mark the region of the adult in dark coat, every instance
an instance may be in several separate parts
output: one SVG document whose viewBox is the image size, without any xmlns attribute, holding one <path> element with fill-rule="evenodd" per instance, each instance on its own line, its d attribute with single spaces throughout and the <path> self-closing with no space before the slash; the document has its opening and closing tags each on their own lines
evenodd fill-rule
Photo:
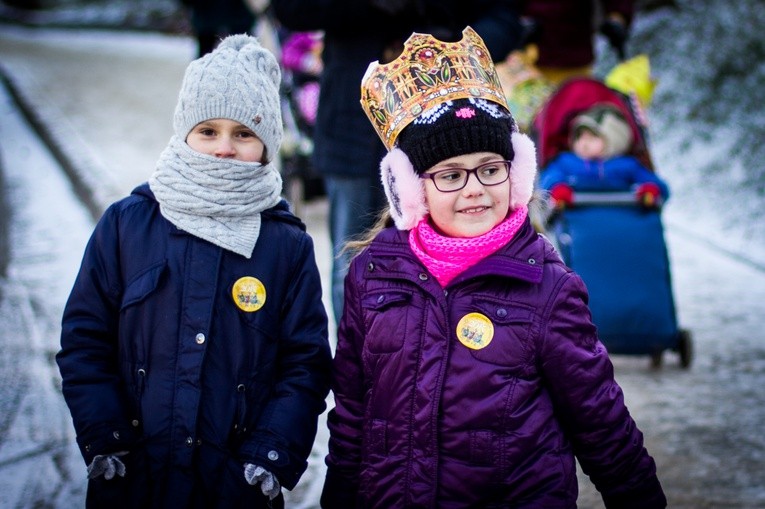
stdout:
<svg viewBox="0 0 765 509">
<path fill-rule="evenodd" d="M 220 39 L 228 35 L 243 33 L 251 33 L 257 18 L 255 13 L 250 7 L 245 0 L 182 0 L 182 3 L 190 9 L 192 27 L 197 40 L 198 58 L 214 49 Z"/>
<path fill-rule="evenodd" d="M 314 131 L 314 165 L 323 176 L 330 204 L 329 219 L 334 261 L 331 286 L 333 310 L 337 321 L 342 314 L 343 281 L 349 261 L 347 255 L 338 256 L 347 240 L 359 235 L 373 224 L 378 213 L 386 204 L 379 177 L 379 163 L 386 149 L 372 128 L 359 103 L 361 80 L 371 60 L 389 61 L 398 56 L 403 42 L 413 32 L 432 33 L 443 40 L 459 40 L 466 25 L 471 25 L 484 40 L 495 61 L 500 61 L 519 44 L 520 26 L 514 0 L 479 0 L 468 2 L 454 0 L 400 1 L 366 0 L 272 0 L 271 5 L 278 20 L 290 30 L 324 30 L 323 72 L 316 125 Z"/>
<path fill-rule="evenodd" d="M 634 0 L 520 0 L 521 8 L 525 20 L 534 26 L 530 41 L 537 45 L 538 51 L 537 65 L 543 73 L 555 83 L 559 83 L 569 77 L 589 74 L 595 59 L 594 44 L 594 36 L 599 30 L 604 34 L 615 49 L 623 55 L 628 33 L 634 14 Z"/>
</svg>

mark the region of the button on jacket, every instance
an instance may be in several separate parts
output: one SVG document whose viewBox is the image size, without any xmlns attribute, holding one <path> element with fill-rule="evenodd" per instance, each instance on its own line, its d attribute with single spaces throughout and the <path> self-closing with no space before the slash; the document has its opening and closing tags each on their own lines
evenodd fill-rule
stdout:
<svg viewBox="0 0 765 509">
<path fill-rule="evenodd" d="M 283 487 L 293 488 L 306 467 L 329 386 L 330 352 L 327 336 L 327 318 L 321 299 L 320 277 L 313 255 L 313 244 L 302 223 L 288 211 L 285 201 L 263 213 L 260 235 L 250 260 L 179 230 L 160 215 L 159 205 L 145 183 L 106 211 L 95 229 L 63 315 L 61 349 L 57 358 L 63 380 L 63 393 L 72 413 L 77 440 L 87 464 L 95 455 L 128 450 L 124 491 L 114 496 L 124 507 L 262 507 L 267 501 L 258 487 L 246 484 L 243 463 L 252 462 L 274 473 Z M 238 305 L 234 285 L 243 278 L 255 278 L 265 291 L 256 296 L 263 307 Z M 115 487 L 123 485 L 101 479 L 103 485 Z"/>
<path fill-rule="evenodd" d="M 630 416 L 606 352 L 589 317 L 586 290 L 580 278 L 564 266 L 548 241 L 534 231 L 528 221 L 508 245 L 461 273 L 443 289 L 408 248 L 407 232 L 387 228 L 353 261 L 345 286 L 346 302 L 333 369 L 333 389 L 336 405 L 329 415 L 330 435 L 327 477 L 321 503 L 324 508 L 575 508 L 578 494 L 575 455 L 602 494 L 608 507 L 658 508 L 667 505 L 652 460 L 643 445 L 643 437 Z M 482 332 L 474 335 L 464 321 L 471 318 L 482 324 Z"/>
</svg>

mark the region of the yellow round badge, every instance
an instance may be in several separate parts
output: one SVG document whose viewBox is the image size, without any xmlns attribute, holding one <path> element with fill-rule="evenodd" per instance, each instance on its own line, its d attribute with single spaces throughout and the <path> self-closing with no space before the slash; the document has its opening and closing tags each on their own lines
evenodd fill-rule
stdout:
<svg viewBox="0 0 765 509">
<path fill-rule="evenodd" d="M 233 285 L 232 294 L 233 299 L 238 308 L 246 312 L 253 312 L 258 310 L 264 305 L 266 298 L 266 291 L 264 286 L 261 281 L 256 278 L 250 276 L 246 276 L 237 280 Z"/>
<path fill-rule="evenodd" d="M 464 345 L 469 348 L 478 350 L 484 348 L 492 341 L 494 333 L 494 328 L 492 322 L 484 315 L 480 313 L 469 313 L 460 319 L 456 331 L 459 341 Z"/>
</svg>

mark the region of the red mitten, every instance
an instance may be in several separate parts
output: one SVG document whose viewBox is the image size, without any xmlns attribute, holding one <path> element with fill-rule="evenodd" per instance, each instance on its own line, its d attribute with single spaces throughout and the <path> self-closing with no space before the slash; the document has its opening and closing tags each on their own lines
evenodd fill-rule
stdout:
<svg viewBox="0 0 765 509">
<path fill-rule="evenodd" d="M 566 184 L 561 183 L 553 186 L 550 190 L 550 197 L 552 200 L 554 208 L 559 209 L 563 209 L 573 204 L 574 198 L 574 192 L 572 187 Z"/>
<path fill-rule="evenodd" d="M 643 207 L 649 209 L 660 207 L 662 201 L 660 188 L 657 184 L 650 182 L 641 184 L 637 188 L 635 194 L 637 202 Z"/>
</svg>

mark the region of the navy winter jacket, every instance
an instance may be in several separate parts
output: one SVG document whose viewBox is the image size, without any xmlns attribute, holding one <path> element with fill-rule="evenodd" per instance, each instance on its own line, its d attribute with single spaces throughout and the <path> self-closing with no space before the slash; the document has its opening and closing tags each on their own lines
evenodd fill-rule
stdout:
<svg viewBox="0 0 765 509">
<path fill-rule="evenodd" d="M 562 263 L 548 241 L 535 232 L 528 221 L 508 245 L 466 270 L 443 289 L 409 249 L 406 232 L 387 228 L 352 263 L 345 285 L 346 300 L 333 369 L 333 389 L 336 405 L 329 415 L 330 435 L 327 476 L 322 499 L 323 508 L 575 508 L 578 493 L 575 456 L 602 494 L 607 508 L 665 508 L 666 501 L 656 474 L 655 462 L 643 446 L 643 437 L 629 413 L 604 345 L 599 341 L 587 307 L 588 296 L 582 280 Z"/>
<path fill-rule="evenodd" d="M 155 507 L 266 507 L 267 498 L 244 480 L 243 463 L 255 463 L 274 473 L 283 487 L 293 489 L 306 467 L 328 391 L 331 356 L 327 335 L 327 317 L 321 299 L 320 277 L 314 258 L 312 240 L 299 220 L 288 211 L 285 201 L 263 213 L 260 235 L 250 260 L 181 231 L 161 216 L 159 206 L 146 183 L 105 211 L 90 240 L 63 315 L 61 346 L 57 359 L 63 380 L 63 394 L 70 409 L 82 455 L 89 464 L 95 455 L 125 451 L 126 479 L 91 480 L 88 497 L 89 506 L 150 508 Z M 263 307 L 250 313 L 239 308 L 234 283 L 246 276 L 260 280 L 266 293 L 257 296 Z"/>
</svg>

